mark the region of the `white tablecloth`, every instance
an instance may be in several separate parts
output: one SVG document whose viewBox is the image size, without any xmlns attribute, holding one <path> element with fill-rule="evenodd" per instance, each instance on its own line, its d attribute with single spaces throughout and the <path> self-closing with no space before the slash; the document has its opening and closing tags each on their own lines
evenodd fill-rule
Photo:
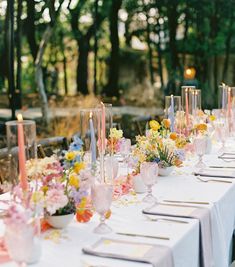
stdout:
<svg viewBox="0 0 235 267">
<path fill-rule="evenodd" d="M 154 187 L 154 194 L 160 201 L 167 200 L 185 200 L 210 202 L 210 205 L 203 205 L 203 207 L 208 207 L 210 210 L 212 222 L 213 251 L 215 267 L 228 267 L 231 256 L 230 249 L 235 220 L 235 178 L 233 183 L 220 183 L 212 182 L 204 183 L 199 181 L 191 174 L 195 163 L 195 158 L 186 162 L 186 167 L 175 170 L 171 176 L 167 177 L 159 177 L 157 183 Z M 136 197 L 132 196 L 123 196 L 121 201 L 114 202 L 112 208 L 112 217 L 106 222 L 112 227 L 114 232 L 106 237 L 118 238 L 120 239 L 141 241 L 169 246 L 172 250 L 175 264 L 176 267 L 199 267 L 199 222 L 195 219 L 184 219 L 190 223 L 184 224 L 162 221 L 155 222 L 147 220 L 141 212 L 146 205 L 140 202 L 144 195 L 140 194 Z M 65 230 L 60 231 L 60 238 L 55 238 L 55 241 L 43 239 L 43 253 L 40 262 L 34 265 L 36 267 L 46 267 L 53 266 L 62 267 L 67 266 L 71 267 L 86 266 L 111 266 L 115 267 L 126 266 L 151 266 L 147 264 L 102 258 L 82 254 L 81 249 L 83 246 L 91 244 L 101 237 L 92 232 L 98 222 L 98 217 L 94 216 L 91 221 L 85 224 L 78 223 L 74 220 Z M 137 231 L 141 233 L 148 234 L 154 233 L 156 235 L 167 236 L 171 240 L 164 240 L 135 237 L 119 236 L 114 233 L 120 231 Z M 209 165 L 214 165 L 218 163 L 225 165 L 230 165 L 235 163 L 226 163 L 218 159 L 216 153 L 205 156 L 205 162 Z M 55 231 L 51 233 L 47 232 L 43 237 L 54 236 L 59 232 Z M 2 222 L 0 222 L 0 236 L 4 231 L 4 227 Z M 8 267 L 15 266 L 12 262 L 2 266 Z"/>
</svg>

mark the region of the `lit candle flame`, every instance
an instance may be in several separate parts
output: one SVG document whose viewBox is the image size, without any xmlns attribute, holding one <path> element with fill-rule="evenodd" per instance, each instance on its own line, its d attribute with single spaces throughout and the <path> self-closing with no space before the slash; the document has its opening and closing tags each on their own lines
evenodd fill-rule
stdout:
<svg viewBox="0 0 235 267">
<path fill-rule="evenodd" d="M 18 114 L 17 116 L 17 120 L 20 122 L 24 121 L 23 120 L 23 118 L 22 114 Z"/>
</svg>

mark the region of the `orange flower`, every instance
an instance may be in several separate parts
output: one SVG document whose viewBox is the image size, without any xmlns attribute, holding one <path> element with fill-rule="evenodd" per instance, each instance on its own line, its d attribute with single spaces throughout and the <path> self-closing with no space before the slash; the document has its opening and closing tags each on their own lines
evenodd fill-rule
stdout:
<svg viewBox="0 0 235 267">
<path fill-rule="evenodd" d="M 163 121 L 162 122 L 164 127 L 168 129 L 169 127 L 170 129 L 171 121 L 168 119 L 163 119 Z"/>
<path fill-rule="evenodd" d="M 174 142 L 177 138 L 177 133 L 173 132 L 170 134 L 170 140 L 171 138 Z"/>
<path fill-rule="evenodd" d="M 90 221 L 90 220 L 93 215 L 92 211 L 88 209 L 84 209 L 86 210 L 77 210 L 76 214 L 76 218 L 78 222 L 84 223 Z"/>
<path fill-rule="evenodd" d="M 178 159 L 177 158 L 174 162 L 174 163 L 176 167 L 180 167 L 182 165 L 182 161 Z"/>
<path fill-rule="evenodd" d="M 207 125 L 203 123 L 196 125 L 196 128 L 197 130 L 202 132 L 207 131 Z"/>
</svg>

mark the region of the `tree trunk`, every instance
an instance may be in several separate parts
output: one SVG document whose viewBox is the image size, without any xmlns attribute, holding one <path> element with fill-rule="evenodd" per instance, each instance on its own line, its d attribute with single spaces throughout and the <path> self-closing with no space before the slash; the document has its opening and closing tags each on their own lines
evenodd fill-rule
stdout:
<svg viewBox="0 0 235 267">
<path fill-rule="evenodd" d="M 33 0 L 27 0 L 27 10 L 26 29 L 26 34 L 32 56 L 35 62 L 37 56 L 38 46 L 36 42 L 36 38 L 35 33 L 36 32 L 35 27 L 35 1 Z"/>
<path fill-rule="evenodd" d="M 22 105 L 22 95 L 21 78 L 22 66 L 21 62 L 21 58 L 22 40 L 22 23 L 21 19 L 22 11 L 22 0 L 18 0 L 17 20 L 17 25 L 16 44 L 17 62 L 17 68 L 16 83 L 16 87 L 18 99 L 18 102 L 20 109 Z"/>
<path fill-rule="evenodd" d="M 98 31 L 97 27 L 98 11 L 98 0 L 95 0 L 95 13 L 94 26 L 95 30 L 93 31 L 95 31 L 94 38 L 94 84 L 93 89 L 95 96 L 97 93 L 97 62 L 98 46 L 98 38 L 97 29 Z"/>
<path fill-rule="evenodd" d="M 67 71 L 67 62 L 66 57 L 64 51 L 63 52 L 63 64 L 64 78 L 64 83 L 65 95 L 68 95 L 68 86 Z"/>
<path fill-rule="evenodd" d="M 147 19 L 146 18 L 147 28 L 146 26 L 147 40 L 148 49 L 149 65 L 150 79 L 152 86 L 154 83 L 154 78 L 153 61 L 153 53 L 151 43 L 150 33 L 151 33 L 149 21 L 149 18 L 148 11 L 146 11 L 146 15 Z"/>
<path fill-rule="evenodd" d="M 229 28 L 225 44 L 226 44 L 225 53 L 225 57 L 223 69 L 222 76 L 222 81 L 226 83 L 228 67 L 229 66 L 230 52 L 231 48 L 231 44 L 233 33 L 233 24 L 234 26 L 233 20 L 234 22 L 234 18 L 231 14 Z"/>
<path fill-rule="evenodd" d="M 88 58 L 90 46 L 89 44 L 90 38 L 88 40 L 87 36 L 83 36 L 79 39 L 78 48 L 78 53 L 79 53 L 77 69 L 77 91 L 82 93 L 82 94 L 86 95 L 89 93 L 88 88 Z"/>
<path fill-rule="evenodd" d="M 158 36 L 157 50 L 158 56 L 158 70 L 161 82 L 161 88 L 164 88 L 163 70 L 162 61 L 162 55 L 161 44 L 160 29 L 160 25 L 159 20 L 157 20 L 156 31 L 156 32 Z"/>
<path fill-rule="evenodd" d="M 12 119 L 15 119 L 15 112 L 16 108 L 15 101 L 16 97 L 15 90 L 15 86 L 14 67 L 14 0 L 8 0 L 7 5 L 7 14 L 8 22 L 7 31 L 8 29 L 7 36 L 7 46 L 8 68 L 8 89 L 9 99 L 11 111 L 11 115 Z"/>
<path fill-rule="evenodd" d="M 122 0 L 113 0 L 112 3 L 109 18 L 110 37 L 111 47 L 111 51 L 109 68 L 109 72 L 108 85 L 105 91 L 106 95 L 109 96 L 119 96 L 118 80 L 119 78 L 119 46 L 118 25 L 118 16 L 119 8 L 120 10 L 122 4 Z"/>
<path fill-rule="evenodd" d="M 53 27 L 52 29 L 51 25 L 48 25 L 42 37 L 39 47 L 38 54 L 37 52 L 37 57 L 35 63 L 35 67 L 36 71 L 35 75 L 36 82 L 41 100 L 42 118 L 45 125 L 48 125 L 49 123 L 49 113 L 48 102 L 43 79 L 43 75 L 42 62 L 44 53 L 49 40 L 52 34 Z"/>
<path fill-rule="evenodd" d="M 176 92 L 176 83 L 177 69 L 179 66 L 176 38 L 176 33 L 178 25 L 177 18 L 178 20 L 177 5 L 177 1 L 168 1 L 168 12 L 167 12 L 169 31 L 169 40 L 170 60 L 170 65 L 168 71 L 169 81 L 169 85 L 168 85 L 171 91 L 171 93 L 176 94 L 180 92 Z"/>
<path fill-rule="evenodd" d="M 7 58 L 7 42 L 8 24 L 8 19 L 9 15 L 8 12 L 8 8 L 7 10 L 4 23 L 4 29 L 3 38 L 4 38 L 3 42 L 3 46 L 1 51 L 0 52 L 0 86 L 2 85 L 4 88 L 4 84 L 5 78 L 7 78 L 8 67 Z"/>
</svg>

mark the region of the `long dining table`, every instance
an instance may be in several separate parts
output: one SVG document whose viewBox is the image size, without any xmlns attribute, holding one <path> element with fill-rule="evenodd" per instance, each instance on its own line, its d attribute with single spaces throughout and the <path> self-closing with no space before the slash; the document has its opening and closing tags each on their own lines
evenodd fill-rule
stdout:
<svg viewBox="0 0 235 267">
<path fill-rule="evenodd" d="M 186 202 L 192 202 L 194 207 L 203 207 L 209 209 L 211 221 L 212 250 L 213 266 L 218 267 L 228 267 L 231 262 L 232 256 L 232 243 L 235 220 L 235 178 L 205 178 L 201 180 L 194 175 L 197 158 L 192 156 L 186 160 L 183 167 L 177 168 L 168 177 L 158 177 L 157 182 L 153 188 L 153 193 L 157 198 L 159 203 L 177 203 L 174 205 L 191 205 Z M 112 233 L 103 236 L 105 238 L 111 238 L 121 240 L 140 242 L 168 246 L 172 254 L 175 267 L 200 267 L 200 229 L 198 220 L 190 218 L 173 218 L 169 216 L 156 216 L 157 220 L 143 214 L 141 211 L 150 205 L 142 202 L 144 194 L 134 194 L 123 195 L 113 202 L 111 207 L 112 213 L 111 218 L 107 220 L 107 224 L 113 229 Z M 86 223 L 79 223 L 74 219 L 72 223 L 66 228 L 62 230 L 57 230 L 53 229 L 49 230 L 42 235 L 42 255 L 40 261 L 33 265 L 36 267 L 48 267 L 53 266 L 62 267 L 66 266 L 73 267 L 83 266 L 82 267 L 94 266 L 113 267 L 127 266 L 134 267 L 151 266 L 150 264 L 88 255 L 82 252 L 82 248 L 93 244 L 102 237 L 101 235 L 93 233 L 93 229 L 97 226 L 99 219 L 98 215 L 94 215 L 92 219 Z M 219 154 L 218 149 L 218 145 L 214 145 L 211 154 L 205 155 L 203 159 L 207 166 L 219 166 L 218 171 L 228 166 L 235 171 L 235 161 L 228 162 L 218 158 Z M 117 234 L 120 232 L 133 233 L 137 233 L 144 236 L 131 236 Z M 4 234 L 4 224 L 0 220 L 0 236 Z M 12 262 L 8 262 L 1 265 L 5 267 L 17 266 Z M 228 149 L 235 145 L 233 139 L 227 142 Z M 168 238 L 166 239 L 154 238 L 154 236 L 163 236 Z M 125 172 L 124 168 L 120 166 L 120 173 Z M 1 198 L 4 199 L 6 196 L 2 194 Z"/>
</svg>

